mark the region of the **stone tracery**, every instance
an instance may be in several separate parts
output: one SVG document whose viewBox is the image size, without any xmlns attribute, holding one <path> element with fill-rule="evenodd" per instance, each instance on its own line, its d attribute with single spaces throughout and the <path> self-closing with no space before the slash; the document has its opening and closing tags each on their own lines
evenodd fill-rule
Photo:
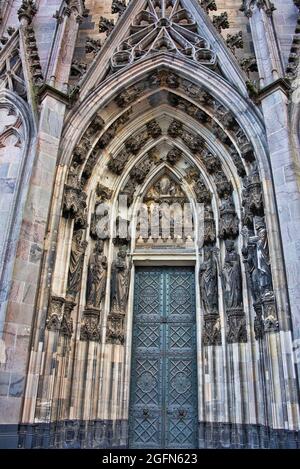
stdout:
<svg viewBox="0 0 300 469">
<path fill-rule="evenodd" d="M 214 66 L 216 59 L 215 53 L 211 49 L 207 41 L 198 34 L 197 26 L 192 16 L 181 4 L 180 0 L 173 1 L 165 0 L 154 1 L 152 0 L 147 0 L 143 10 L 140 11 L 133 21 L 130 29 L 130 33 L 126 39 L 122 42 L 112 57 L 111 62 L 113 69 L 117 69 L 132 63 L 142 57 L 161 51 L 168 51 L 172 53 L 176 53 L 192 59 L 199 63 Z"/>
</svg>

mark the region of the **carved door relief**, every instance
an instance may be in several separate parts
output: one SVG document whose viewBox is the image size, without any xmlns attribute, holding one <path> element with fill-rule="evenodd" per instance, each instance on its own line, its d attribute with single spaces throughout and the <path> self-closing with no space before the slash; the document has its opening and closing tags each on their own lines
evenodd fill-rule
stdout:
<svg viewBox="0 0 300 469">
<path fill-rule="evenodd" d="M 132 363 L 129 427 L 129 446 L 135 448 L 197 448 L 197 376 L 195 308 L 195 277 L 193 268 L 141 268 L 136 271 L 134 306 Z"/>
</svg>

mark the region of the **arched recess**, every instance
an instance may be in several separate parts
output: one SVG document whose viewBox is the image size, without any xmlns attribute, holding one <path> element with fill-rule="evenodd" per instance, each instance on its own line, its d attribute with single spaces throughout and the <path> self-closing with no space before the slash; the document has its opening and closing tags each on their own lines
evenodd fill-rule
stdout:
<svg viewBox="0 0 300 469">
<path fill-rule="evenodd" d="M 189 257 L 183 249 L 181 259 L 194 262 L 196 270 L 197 315 L 199 407 L 199 427 L 204 436 L 198 445 L 208 446 L 210 429 L 215 423 L 221 444 L 227 444 L 221 433 L 235 425 L 246 425 L 242 445 L 247 447 L 251 431 L 260 439 L 259 428 L 284 429 L 286 420 L 291 431 L 298 426 L 298 410 L 294 391 L 288 387 L 279 392 L 275 382 L 283 378 L 285 367 L 290 370 L 290 380 L 294 379 L 290 357 L 290 325 L 279 232 L 270 167 L 267 154 L 264 130 L 259 111 L 227 82 L 206 68 L 163 53 L 115 74 L 94 89 L 69 115 L 62 138 L 60 165 L 58 169 L 49 226 L 51 252 L 45 258 L 33 343 L 33 349 L 42 348 L 46 359 L 41 363 L 32 359 L 30 373 L 41 374 L 36 392 L 28 383 L 22 422 L 46 423 L 55 428 L 53 446 L 79 445 L 79 433 L 95 447 L 127 444 L 127 433 L 131 327 L 134 274 L 132 266 L 136 253 L 128 241 L 114 235 L 112 221 L 105 236 L 99 237 L 96 227 L 104 203 L 113 210 L 121 193 L 127 193 L 128 180 L 134 181 L 131 206 L 135 206 L 156 175 L 169 165 L 191 198 L 209 208 L 203 229 L 212 233 L 202 247 L 193 245 Z M 202 273 L 213 266 L 218 301 L 217 310 L 205 311 Z M 125 271 L 127 282 L 122 305 L 112 294 L 118 264 Z M 236 267 L 235 278 L 238 293 L 230 301 L 223 284 L 232 264 Z M 271 266 L 258 290 L 255 282 L 261 274 L 256 263 L 258 258 L 269 263 L 269 254 Z M 90 276 L 94 265 L 100 267 L 96 275 L 99 283 L 97 296 Z M 64 428 L 70 426 L 74 436 L 68 444 L 64 438 Z M 289 399 L 295 402 L 295 412 L 289 414 L 285 403 Z M 235 431 L 227 437 L 233 445 L 238 444 Z M 204 386 L 208 374 L 212 379 L 209 390 Z M 38 333 L 45 330 L 42 341 Z"/>
<path fill-rule="evenodd" d="M 1 223 L 0 262 L 1 267 L 0 276 L 1 302 L 1 322 L 5 322 L 5 317 L 7 302 L 10 291 L 12 274 L 23 215 L 23 212 L 28 190 L 28 185 L 32 169 L 33 159 L 34 155 L 32 150 L 34 143 L 35 127 L 29 107 L 19 96 L 9 90 L 0 90 L 0 110 L 1 114 L 0 145 L 1 173 Z"/>
</svg>

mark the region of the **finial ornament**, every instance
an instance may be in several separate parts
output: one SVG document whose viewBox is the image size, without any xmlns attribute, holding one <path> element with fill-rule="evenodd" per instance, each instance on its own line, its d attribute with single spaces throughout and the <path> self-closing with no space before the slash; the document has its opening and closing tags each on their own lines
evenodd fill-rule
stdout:
<svg viewBox="0 0 300 469">
<path fill-rule="evenodd" d="M 23 18 L 27 19 L 29 25 L 32 21 L 33 17 L 35 16 L 37 12 L 37 8 L 36 4 L 34 0 L 23 0 L 21 5 L 18 11 L 18 17 L 20 22 Z"/>
</svg>

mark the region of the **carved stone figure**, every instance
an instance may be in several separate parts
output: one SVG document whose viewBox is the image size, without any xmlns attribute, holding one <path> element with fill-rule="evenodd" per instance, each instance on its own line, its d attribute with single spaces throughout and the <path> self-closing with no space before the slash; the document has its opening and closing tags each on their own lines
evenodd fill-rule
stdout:
<svg viewBox="0 0 300 469">
<path fill-rule="evenodd" d="M 181 136 L 183 132 L 183 124 L 180 122 L 174 119 L 171 123 L 168 129 L 168 133 L 171 137 L 176 138 Z"/>
<path fill-rule="evenodd" d="M 206 186 L 202 178 L 200 176 L 193 187 L 194 191 L 196 195 L 197 202 L 202 203 L 210 204 L 212 196 L 211 192 L 209 190 Z"/>
<path fill-rule="evenodd" d="M 151 158 L 147 158 L 141 162 L 140 163 L 140 164 L 134 167 L 133 168 L 130 174 L 130 178 L 134 179 L 139 184 L 143 182 L 150 170 L 153 164 L 153 160 Z"/>
<path fill-rule="evenodd" d="M 226 194 L 231 194 L 233 190 L 231 182 L 227 180 L 226 176 L 222 170 L 221 170 L 214 173 L 213 174 L 214 181 L 216 185 L 219 197 L 222 197 Z"/>
<path fill-rule="evenodd" d="M 213 249 L 205 247 L 204 250 L 204 260 L 200 267 L 199 277 L 200 285 L 200 291 L 204 314 L 217 313 L 218 311 L 218 281 L 217 264 L 213 254 Z"/>
<path fill-rule="evenodd" d="M 90 258 L 88 270 L 87 282 L 86 299 L 87 308 L 94 307 L 99 309 L 102 300 L 105 294 L 106 283 L 107 273 L 107 258 L 103 254 L 104 243 L 101 240 L 96 242 L 95 248 Z"/>
<path fill-rule="evenodd" d="M 205 208 L 204 213 L 204 237 L 203 242 L 204 240 L 204 245 L 210 245 L 214 243 L 216 239 L 215 221 L 214 218 L 213 213 L 210 206 L 209 206 Z"/>
<path fill-rule="evenodd" d="M 210 152 L 206 150 L 201 153 L 202 160 L 207 170 L 210 174 L 212 174 L 220 170 L 221 170 L 221 162 L 219 158 L 218 158 Z"/>
<path fill-rule="evenodd" d="M 259 278 L 259 273 L 257 265 L 257 261 L 256 248 L 254 244 L 249 242 L 249 230 L 245 225 L 242 230 L 243 242 L 243 247 L 242 252 L 244 260 L 243 261 L 246 267 L 246 272 L 253 300 L 256 305 L 259 301 L 261 292 Z"/>
<path fill-rule="evenodd" d="M 193 152 L 200 151 L 203 145 L 204 141 L 201 137 L 197 135 L 193 135 L 193 134 L 185 130 L 181 133 L 181 137 L 184 142 Z"/>
<path fill-rule="evenodd" d="M 148 122 L 146 126 L 149 137 L 151 137 L 154 139 L 159 137 L 162 133 L 162 131 L 159 125 L 156 120 L 151 120 L 153 121 Z"/>
<path fill-rule="evenodd" d="M 247 177 L 244 177 L 243 186 L 243 200 L 242 202 L 244 210 L 243 215 L 243 220 L 244 224 L 250 227 L 253 223 L 253 216 L 256 215 L 262 216 L 264 212 L 263 201 L 262 189 L 260 180 L 258 170 L 255 164 Z"/>
<path fill-rule="evenodd" d="M 116 104 L 121 108 L 125 108 L 126 107 L 135 101 L 140 95 L 141 94 L 141 90 L 135 86 L 131 87 L 123 90 L 115 99 Z"/>
<path fill-rule="evenodd" d="M 233 309 L 239 309 L 243 307 L 242 282 L 242 276 L 241 271 L 240 258 L 238 254 L 235 249 L 234 241 L 230 240 L 225 240 L 226 252 L 224 265 L 222 271 L 222 280 L 223 286 L 226 311 Z"/>
<path fill-rule="evenodd" d="M 76 231 L 73 237 L 71 250 L 69 270 L 68 279 L 67 290 L 67 294 L 73 299 L 75 299 L 78 292 L 79 292 L 83 265 L 85 251 L 88 243 L 82 240 L 83 235 L 84 231 L 81 229 Z"/>
<path fill-rule="evenodd" d="M 72 336 L 73 330 L 73 320 L 71 317 L 72 312 L 76 304 L 75 302 L 67 300 L 68 301 L 65 301 L 64 309 L 64 313 L 62 319 L 60 329 L 60 333 L 61 335 L 69 338 Z"/>
<path fill-rule="evenodd" d="M 142 148 L 152 135 L 146 130 L 141 132 L 135 136 L 128 138 L 125 143 L 125 146 L 128 151 L 129 152 L 133 154 L 137 154 L 140 150 Z"/>
<path fill-rule="evenodd" d="M 174 148 L 168 152 L 167 157 L 167 161 L 172 165 L 177 163 L 182 156 L 182 152 L 178 149 L 176 148 Z"/>
<path fill-rule="evenodd" d="M 257 250 L 257 265 L 259 273 L 259 280 L 261 292 L 262 296 L 266 295 L 268 292 L 272 291 L 272 278 L 270 262 L 269 251 L 268 239 L 266 227 L 262 219 L 258 219 L 255 225 L 257 232 L 257 238 L 256 242 Z"/>
<path fill-rule="evenodd" d="M 112 313 L 126 314 L 127 303 L 129 290 L 130 280 L 131 262 L 127 258 L 127 252 L 125 247 L 121 247 L 117 255 L 117 259 L 113 263 L 112 267 L 111 286 L 111 309 Z"/>
<path fill-rule="evenodd" d="M 233 200 L 232 196 L 227 193 L 225 193 L 221 203 L 220 212 L 219 236 L 222 240 L 230 237 L 236 237 L 238 233 L 238 219 L 236 214 Z"/>
</svg>

